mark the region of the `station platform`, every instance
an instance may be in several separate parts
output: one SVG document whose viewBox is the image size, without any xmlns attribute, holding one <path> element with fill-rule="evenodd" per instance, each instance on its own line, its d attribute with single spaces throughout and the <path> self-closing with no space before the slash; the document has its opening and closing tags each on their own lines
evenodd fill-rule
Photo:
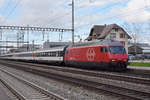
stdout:
<svg viewBox="0 0 150 100">
<path fill-rule="evenodd" d="M 0 100 L 11 100 L 11 99 L 2 88 L 1 86 L 0 88 Z"/>
<path fill-rule="evenodd" d="M 144 67 L 132 66 L 130 66 L 126 67 L 131 71 L 137 73 L 144 73 L 150 75 L 150 67 Z"/>
<path fill-rule="evenodd" d="M 130 66 L 126 67 L 130 69 L 143 70 L 149 70 L 150 72 L 150 67 L 144 67 L 132 66 Z"/>
</svg>

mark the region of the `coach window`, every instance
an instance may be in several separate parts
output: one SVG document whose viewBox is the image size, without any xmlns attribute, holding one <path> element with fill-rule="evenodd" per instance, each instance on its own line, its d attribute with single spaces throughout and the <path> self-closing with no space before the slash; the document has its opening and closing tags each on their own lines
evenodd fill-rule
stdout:
<svg viewBox="0 0 150 100">
<path fill-rule="evenodd" d="M 48 56 L 48 52 L 44 53 L 47 55 L 45 56 Z"/>
<path fill-rule="evenodd" d="M 64 52 L 62 51 L 60 51 L 60 56 L 63 56 Z"/>
<path fill-rule="evenodd" d="M 53 54 L 55 53 L 51 52 L 51 56 L 55 55 Z"/>
<path fill-rule="evenodd" d="M 53 52 L 53 56 L 56 56 L 56 52 Z"/>
<path fill-rule="evenodd" d="M 56 54 L 57 58 L 59 55 L 59 51 L 57 51 Z"/>
<path fill-rule="evenodd" d="M 58 51 L 58 58 L 60 55 L 60 51 Z"/>
<path fill-rule="evenodd" d="M 58 57 L 59 53 L 58 55 L 58 51 L 54 52 L 57 54 L 54 56 Z"/>
<path fill-rule="evenodd" d="M 60 51 L 58 51 L 58 57 L 60 57 Z"/>
<path fill-rule="evenodd" d="M 53 56 L 53 52 L 51 52 L 51 56 Z"/>
<path fill-rule="evenodd" d="M 54 56 L 56 56 L 56 52 L 54 52 Z"/>
<path fill-rule="evenodd" d="M 56 52 L 54 52 L 54 56 L 56 56 Z"/>
</svg>

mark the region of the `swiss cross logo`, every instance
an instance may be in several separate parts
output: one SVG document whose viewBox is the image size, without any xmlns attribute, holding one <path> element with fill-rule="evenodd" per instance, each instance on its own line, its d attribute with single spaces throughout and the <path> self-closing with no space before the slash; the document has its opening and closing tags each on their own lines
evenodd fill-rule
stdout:
<svg viewBox="0 0 150 100">
<path fill-rule="evenodd" d="M 88 61 L 93 61 L 95 58 L 96 54 L 94 48 L 89 48 L 86 53 L 86 58 L 87 56 Z"/>
</svg>

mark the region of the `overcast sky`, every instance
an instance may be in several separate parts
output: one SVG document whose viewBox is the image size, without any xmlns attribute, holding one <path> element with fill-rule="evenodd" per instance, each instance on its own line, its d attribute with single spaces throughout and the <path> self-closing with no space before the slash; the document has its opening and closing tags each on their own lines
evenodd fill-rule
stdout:
<svg viewBox="0 0 150 100">
<path fill-rule="evenodd" d="M 150 20 L 150 0 L 75 0 L 75 34 L 77 35 L 81 35 L 84 39 L 88 35 L 92 26 L 96 24 L 96 25 L 111 24 L 115 23 L 121 26 L 123 26 L 129 24 L 137 24 L 143 27 L 144 31 L 145 32 L 138 33 L 138 37 L 139 41 L 148 42 L 150 43 L 149 39 L 150 37 L 150 24 L 149 26 Z M 50 27 L 67 28 L 71 29 L 71 6 L 68 4 L 71 4 L 71 0 L 0 0 L 0 25 L 26 25 L 35 26 Z M 67 35 L 70 36 L 69 37 L 64 36 L 65 37 L 69 40 L 68 38 L 70 37 L 70 41 L 71 39 L 71 35 Z M 54 39 L 56 38 L 51 38 Z"/>
</svg>

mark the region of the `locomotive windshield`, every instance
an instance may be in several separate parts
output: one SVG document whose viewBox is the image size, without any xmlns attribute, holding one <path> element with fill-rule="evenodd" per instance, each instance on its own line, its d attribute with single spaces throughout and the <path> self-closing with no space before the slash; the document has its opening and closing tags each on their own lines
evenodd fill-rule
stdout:
<svg viewBox="0 0 150 100">
<path fill-rule="evenodd" d="M 125 54 L 126 52 L 124 47 L 122 46 L 109 46 L 109 49 L 110 53 L 115 54 Z"/>
</svg>

